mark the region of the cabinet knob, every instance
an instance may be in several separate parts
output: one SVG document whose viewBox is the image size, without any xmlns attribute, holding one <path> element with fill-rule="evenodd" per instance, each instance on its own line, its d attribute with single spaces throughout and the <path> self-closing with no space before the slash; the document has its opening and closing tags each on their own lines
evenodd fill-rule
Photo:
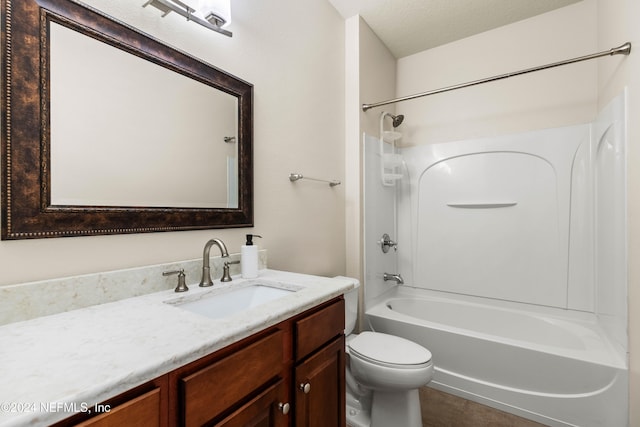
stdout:
<svg viewBox="0 0 640 427">
<path fill-rule="evenodd" d="M 290 404 L 288 403 L 284 403 L 280 402 L 278 405 L 278 409 L 285 415 L 289 413 L 290 409 Z"/>
<path fill-rule="evenodd" d="M 311 388 L 311 386 L 309 382 L 305 382 L 307 383 L 302 383 L 299 385 L 299 389 L 305 393 L 306 394 L 308 394 L 310 392 Z"/>
</svg>

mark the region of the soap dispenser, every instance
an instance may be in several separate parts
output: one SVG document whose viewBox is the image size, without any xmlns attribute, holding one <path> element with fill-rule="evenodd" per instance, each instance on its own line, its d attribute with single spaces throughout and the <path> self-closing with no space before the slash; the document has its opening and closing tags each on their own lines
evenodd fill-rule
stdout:
<svg viewBox="0 0 640 427">
<path fill-rule="evenodd" d="M 263 236 L 252 234 L 246 234 L 246 244 L 241 246 L 241 272 L 242 278 L 256 278 L 258 275 L 258 248 L 253 242 L 253 238 L 256 237 L 260 238 Z"/>
</svg>

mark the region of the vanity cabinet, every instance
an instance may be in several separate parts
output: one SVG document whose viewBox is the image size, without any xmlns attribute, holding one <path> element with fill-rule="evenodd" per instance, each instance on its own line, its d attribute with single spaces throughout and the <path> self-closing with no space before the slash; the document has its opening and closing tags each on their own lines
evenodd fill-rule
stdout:
<svg viewBox="0 0 640 427">
<path fill-rule="evenodd" d="M 338 297 L 170 372 L 166 375 L 105 402 L 110 411 L 98 415 L 80 414 L 60 422 L 56 426 L 85 426 L 100 427 L 125 425 L 171 427 L 215 426 L 220 427 L 342 427 L 346 426 L 345 409 L 345 374 L 344 299 Z"/>
<path fill-rule="evenodd" d="M 170 384 L 175 384 L 174 419 L 179 426 L 189 427 L 207 425 L 230 427 L 260 426 L 279 427 L 293 426 L 300 427 L 342 427 L 346 425 L 345 408 L 344 299 L 338 298 L 291 318 L 262 332 L 175 371 L 170 374 Z"/>
</svg>

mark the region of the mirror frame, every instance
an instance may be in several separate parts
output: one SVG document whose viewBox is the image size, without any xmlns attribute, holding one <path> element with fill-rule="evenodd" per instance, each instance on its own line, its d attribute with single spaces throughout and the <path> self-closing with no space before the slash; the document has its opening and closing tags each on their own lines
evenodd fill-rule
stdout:
<svg viewBox="0 0 640 427">
<path fill-rule="evenodd" d="M 170 231 L 253 226 L 253 85 L 173 48 L 131 27 L 92 9 L 69 0 L 0 0 L 2 9 L 2 129 L 2 240 Z M 49 22 L 55 22 L 98 40 L 237 97 L 238 101 L 238 208 L 115 207 L 51 205 L 50 201 L 49 30 Z"/>
</svg>

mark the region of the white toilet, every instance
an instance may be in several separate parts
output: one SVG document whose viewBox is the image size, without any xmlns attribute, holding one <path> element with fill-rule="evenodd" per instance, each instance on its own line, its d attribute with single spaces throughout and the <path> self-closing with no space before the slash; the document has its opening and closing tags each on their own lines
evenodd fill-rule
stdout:
<svg viewBox="0 0 640 427">
<path fill-rule="evenodd" d="M 409 340 L 391 335 L 367 331 L 360 334 L 352 334 L 357 320 L 359 282 L 355 289 L 345 294 L 345 327 L 347 359 L 346 381 L 347 385 L 347 425 L 351 427 L 422 427 L 418 389 L 430 382 L 433 372 L 432 355 L 427 349 Z"/>
</svg>

